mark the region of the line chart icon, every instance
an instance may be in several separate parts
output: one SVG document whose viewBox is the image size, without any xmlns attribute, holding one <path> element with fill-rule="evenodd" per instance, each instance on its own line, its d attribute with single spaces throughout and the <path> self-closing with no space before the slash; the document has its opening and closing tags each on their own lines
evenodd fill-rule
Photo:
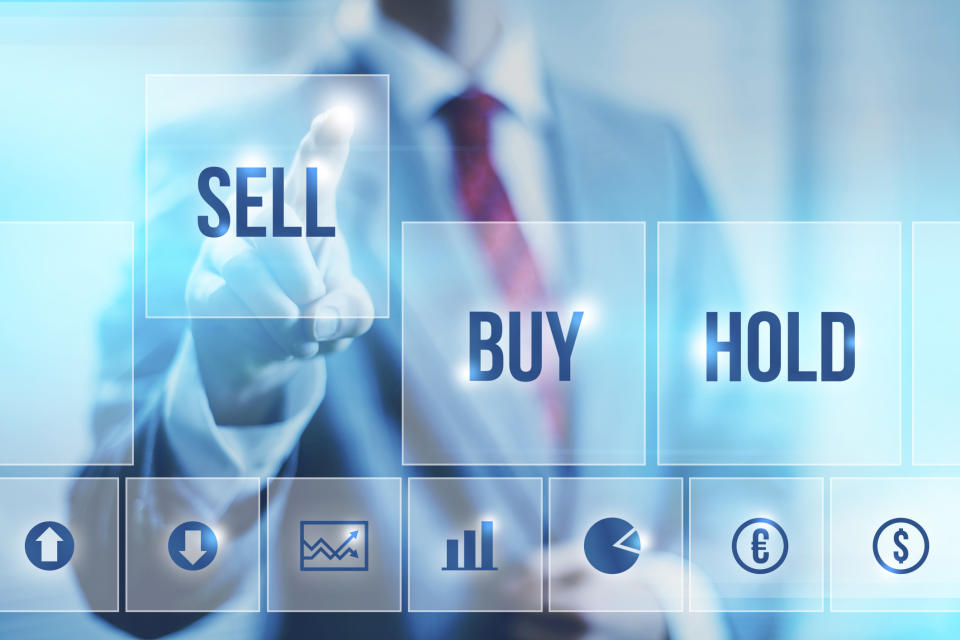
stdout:
<svg viewBox="0 0 960 640">
<path fill-rule="evenodd" d="M 365 571 L 369 570 L 368 555 L 368 521 L 300 521 L 300 571 Z"/>
</svg>

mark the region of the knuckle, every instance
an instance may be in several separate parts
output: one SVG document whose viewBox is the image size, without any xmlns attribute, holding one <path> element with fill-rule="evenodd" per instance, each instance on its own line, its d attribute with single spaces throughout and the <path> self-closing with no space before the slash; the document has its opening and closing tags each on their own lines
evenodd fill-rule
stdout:
<svg viewBox="0 0 960 640">
<path fill-rule="evenodd" d="M 252 249 L 242 250 L 233 251 L 221 258 L 219 270 L 220 274 L 228 281 L 246 279 L 254 267 L 253 262 L 256 258 Z"/>
<path fill-rule="evenodd" d="M 358 326 L 358 335 L 364 334 L 372 328 L 373 322 L 373 317 L 368 317 L 360 320 Z M 372 315 L 372 310 L 369 314 Z"/>
<path fill-rule="evenodd" d="M 373 302 L 368 291 L 358 279 L 354 278 L 353 285 L 357 300 L 357 315 L 365 317 L 372 320 L 372 318 L 375 314 Z"/>
<path fill-rule="evenodd" d="M 216 284 L 212 274 L 199 266 L 195 266 L 188 278 L 187 284 L 185 290 L 185 301 L 187 308 L 191 315 L 201 315 L 208 311 L 209 307 L 210 301 L 215 291 Z"/>
</svg>

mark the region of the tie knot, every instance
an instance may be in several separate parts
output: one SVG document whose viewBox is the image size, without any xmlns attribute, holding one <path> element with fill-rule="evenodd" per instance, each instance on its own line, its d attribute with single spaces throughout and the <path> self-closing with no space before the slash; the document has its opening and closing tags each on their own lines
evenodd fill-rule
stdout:
<svg viewBox="0 0 960 640">
<path fill-rule="evenodd" d="M 487 148 L 489 140 L 489 131 L 491 118 L 503 106 L 496 98 L 478 89 L 471 87 L 459 95 L 451 99 L 442 106 L 439 111 L 440 115 L 447 120 L 454 144 L 459 147 L 472 147 Z"/>
</svg>

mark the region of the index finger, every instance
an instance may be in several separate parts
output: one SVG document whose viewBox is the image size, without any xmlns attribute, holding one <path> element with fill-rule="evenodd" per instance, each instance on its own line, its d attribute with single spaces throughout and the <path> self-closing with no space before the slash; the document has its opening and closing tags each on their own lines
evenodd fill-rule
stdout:
<svg viewBox="0 0 960 640">
<path fill-rule="evenodd" d="M 315 169 L 318 204 L 332 201 L 335 187 L 340 178 L 349 150 L 349 144 L 354 128 L 354 120 L 352 112 L 344 107 L 334 107 L 316 116 L 312 122 L 310 129 L 301 141 L 292 164 L 284 187 L 285 201 L 302 219 L 305 213 L 307 196 L 307 169 Z M 332 212 L 332 207 L 319 207 Z M 329 225 L 334 221 L 327 221 Z"/>
</svg>

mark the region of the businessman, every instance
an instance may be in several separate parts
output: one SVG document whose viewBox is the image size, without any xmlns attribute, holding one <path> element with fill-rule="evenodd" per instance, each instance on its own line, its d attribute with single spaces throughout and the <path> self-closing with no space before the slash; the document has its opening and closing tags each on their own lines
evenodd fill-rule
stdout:
<svg viewBox="0 0 960 640">
<path fill-rule="evenodd" d="M 130 477 L 410 476 L 400 462 L 400 314 L 371 323 L 372 299 L 354 273 L 348 249 L 349 228 L 337 236 L 284 245 L 282 269 L 270 268 L 280 258 L 272 244 L 233 237 L 227 242 L 204 242 L 174 231 L 197 205 L 182 193 L 165 212 L 150 221 L 151 229 L 178 243 L 176 252 L 190 258 L 164 276 L 187 283 L 183 292 L 190 316 L 288 316 L 274 319 L 145 319 L 143 282 L 135 282 L 136 459 Z M 400 301 L 400 221 L 707 220 L 711 214 L 691 160 L 677 131 L 662 119 L 626 109 L 564 82 L 562 76 L 542 66 L 529 31 L 506 21 L 500 3 L 486 0 L 383 0 L 345 8 L 338 21 L 339 45 L 310 72 L 391 74 L 391 295 Z M 349 631 L 355 637 L 675 638 L 726 638 L 722 621 L 710 616 L 551 614 L 341 614 L 253 615 L 239 627 L 225 616 L 118 614 L 104 616 L 115 626 L 145 638 L 181 631 L 255 638 L 338 637 Z M 333 109 L 315 115 L 288 167 L 287 204 L 292 207 L 303 200 L 302 172 L 308 157 L 329 167 L 318 189 L 328 219 L 351 220 L 383 192 L 347 193 L 352 119 L 348 111 Z M 129 375 L 130 353 L 111 341 L 110 322 L 129 312 L 130 298 L 119 300 L 104 318 L 101 403 L 95 421 L 103 459 L 113 451 L 119 460 L 129 449 L 129 426 L 112 420 L 110 381 Z M 127 526 L 165 541 L 161 508 L 146 499 L 127 515 Z M 237 579 L 209 583 L 205 599 L 229 604 L 243 573 L 258 570 L 250 565 L 232 567 Z M 214 517 L 253 496 L 238 491 L 233 495 L 197 495 L 193 498 Z M 306 108 L 296 91 L 274 98 L 261 110 L 279 121 L 291 110 Z M 103 499 L 78 484 L 73 496 L 74 513 L 95 513 Z M 569 572 L 570 594 L 602 588 L 593 576 Z M 652 575 L 648 590 L 636 596 L 657 609 L 657 577 Z M 544 263 L 541 248 L 519 247 L 533 266 Z M 257 535 L 258 522 L 236 522 L 238 537 Z M 491 269 L 487 247 L 476 246 L 477 269 Z M 529 508 L 528 496 L 494 496 L 521 509 Z M 571 419 L 565 428 L 574 432 L 591 428 L 586 420 Z M 522 469 L 499 470 L 496 475 L 531 475 Z M 186 159 L 172 156 L 167 163 L 176 170 Z M 93 468 L 91 474 L 112 475 L 110 468 Z M 364 441 L 362 451 L 346 446 L 350 441 Z M 431 405 L 418 407 L 429 422 Z M 179 127 L 216 125 L 186 122 Z M 434 424 L 438 434 L 448 425 Z"/>
</svg>

